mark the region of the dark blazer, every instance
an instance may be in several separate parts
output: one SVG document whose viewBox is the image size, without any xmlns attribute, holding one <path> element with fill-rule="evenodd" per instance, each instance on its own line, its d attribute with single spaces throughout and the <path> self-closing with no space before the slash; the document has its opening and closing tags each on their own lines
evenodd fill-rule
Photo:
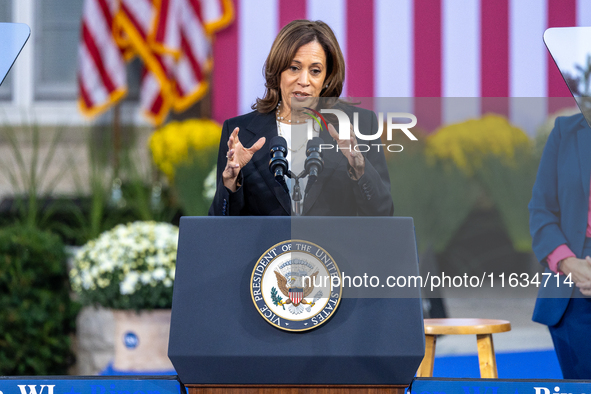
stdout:
<svg viewBox="0 0 591 394">
<path fill-rule="evenodd" d="M 546 257 L 557 247 L 562 244 L 567 244 L 576 256 L 581 259 L 586 235 L 591 173 L 591 131 L 582 114 L 557 118 L 554 128 L 548 138 L 541 160 L 529 205 L 530 217 L 530 229 L 533 240 L 533 250 L 538 260 L 545 264 Z M 532 320 L 551 326 L 556 325 L 564 313 L 574 288 L 563 284 L 556 288 L 556 280 L 548 280 L 549 287 L 540 286 Z M 546 264 L 546 272 L 551 272 Z"/>
<path fill-rule="evenodd" d="M 291 203 L 290 196 L 274 178 L 268 167 L 270 158 L 269 143 L 273 136 L 277 136 L 277 126 L 275 113 L 262 114 L 256 111 L 224 121 L 217 163 L 217 190 L 208 215 L 261 215 L 282 216 L 291 214 Z M 348 175 L 348 162 L 343 154 L 335 149 L 323 150 L 324 169 L 321 173 L 304 198 L 302 214 L 309 216 L 380 216 L 393 215 L 393 204 L 390 192 L 389 176 L 382 147 L 379 153 L 375 147 L 365 154 L 365 174 L 357 181 L 353 181 Z M 235 127 L 240 127 L 239 136 L 242 145 L 249 147 L 262 137 L 266 137 L 265 145 L 253 155 L 252 159 L 241 171 L 239 178 L 241 186 L 232 194 L 222 183 L 222 173 L 226 165 L 227 141 Z M 343 108 L 352 120 L 352 110 L 360 113 L 360 130 L 367 130 L 367 135 L 377 131 L 377 120 L 373 112 L 355 107 L 344 106 Z M 336 144 L 324 129 L 320 135 L 324 142 Z"/>
</svg>

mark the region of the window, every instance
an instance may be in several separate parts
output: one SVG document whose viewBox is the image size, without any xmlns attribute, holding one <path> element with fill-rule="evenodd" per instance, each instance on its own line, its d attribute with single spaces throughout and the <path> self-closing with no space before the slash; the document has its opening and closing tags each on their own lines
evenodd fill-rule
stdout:
<svg viewBox="0 0 591 394">
<path fill-rule="evenodd" d="M 77 58 L 83 2 L 79 0 L 36 0 L 35 5 L 35 34 L 31 36 L 35 41 L 35 60 L 34 65 L 35 93 L 35 99 L 46 100 L 75 100 L 77 96 L 77 87 L 76 78 Z"/>
<path fill-rule="evenodd" d="M 0 100 L 11 100 L 12 96 L 12 82 L 14 73 L 12 68 L 6 78 L 0 86 Z M 12 21 L 12 0 L 0 0 L 0 22 L 6 23 Z"/>
</svg>

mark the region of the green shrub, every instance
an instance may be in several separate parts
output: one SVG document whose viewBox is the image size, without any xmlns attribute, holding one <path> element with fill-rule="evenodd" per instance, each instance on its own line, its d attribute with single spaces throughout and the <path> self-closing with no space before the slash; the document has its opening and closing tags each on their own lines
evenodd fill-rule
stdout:
<svg viewBox="0 0 591 394">
<path fill-rule="evenodd" d="M 70 335 L 74 330 L 74 324 L 77 307 L 70 301 L 64 246 L 57 235 L 32 228 L 18 226 L 0 229 L 0 375 L 52 375 L 67 374 L 68 367 L 73 364 L 74 359 L 71 349 Z"/>
</svg>

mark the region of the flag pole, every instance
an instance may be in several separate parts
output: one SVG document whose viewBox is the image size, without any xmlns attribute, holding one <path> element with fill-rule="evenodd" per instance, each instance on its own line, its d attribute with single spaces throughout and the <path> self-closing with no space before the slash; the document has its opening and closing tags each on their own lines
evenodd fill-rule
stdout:
<svg viewBox="0 0 591 394">
<path fill-rule="evenodd" d="M 109 204 L 114 207 L 118 208 L 122 208 L 126 205 L 122 190 L 122 181 L 119 176 L 120 170 L 121 135 L 121 123 L 120 104 L 117 103 L 113 108 L 112 139 L 113 155 L 112 159 L 113 173 L 113 178 L 111 188 L 111 194 Z"/>
<path fill-rule="evenodd" d="M 121 145 L 121 123 L 120 104 L 116 103 L 113 109 L 112 141 L 113 145 L 113 166 L 114 178 L 119 178 L 120 157 Z"/>
</svg>

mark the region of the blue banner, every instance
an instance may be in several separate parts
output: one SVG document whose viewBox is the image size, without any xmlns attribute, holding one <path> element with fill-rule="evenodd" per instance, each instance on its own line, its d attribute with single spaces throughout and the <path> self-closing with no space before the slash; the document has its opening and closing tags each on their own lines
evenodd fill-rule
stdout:
<svg viewBox="0 0 591 394">
<path fill-rule="evenodd" d="M 548 380 L 515 380 L 481 379 L 476 380 L 470 379 L 448 379 L 424 378 L 416 378 L 412 383 L 408 391 L 414 394 L 589 394 L 591 391 L 591 381 Z"/>
<path fill-rule="evenodd" d="M 159 378 L 145 377 L 130 378 L 128 377 L 119 379 L 111 377 L 107 378 L 95 377 L 74 377 L 70 378 L 66 377 L 10 377 L 8 378 L 0 378 L 0 394 L 183 394 L 182 388 L 179 382 L 175 378 L 157 377 Z"/>
</svg>

